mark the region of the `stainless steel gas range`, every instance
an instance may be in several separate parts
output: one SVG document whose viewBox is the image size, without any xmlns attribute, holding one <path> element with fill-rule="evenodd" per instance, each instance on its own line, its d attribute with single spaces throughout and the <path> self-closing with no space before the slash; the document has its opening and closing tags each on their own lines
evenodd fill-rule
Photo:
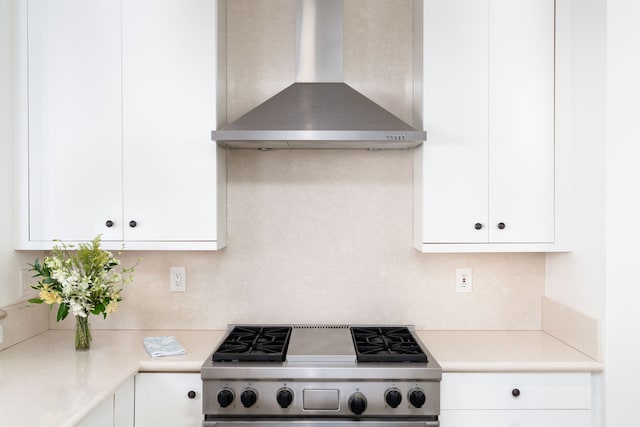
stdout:
<svg viewBox="0 0 640 427">
<path fill-rule="evenodd" d="M 359 427 L 404 426 L 439 426 L 441 368 L 415 334 L 413 328 L 404 326 L 375 326 L 307 325 L 291 326 L 237 325 L 231 327 L 225 338 L 202 366 L 204 427 L 237 427 L 276 426 L 284 423 L 307 427 L 320 426 L 347 426 L 357 422 Z"/>
</svg>

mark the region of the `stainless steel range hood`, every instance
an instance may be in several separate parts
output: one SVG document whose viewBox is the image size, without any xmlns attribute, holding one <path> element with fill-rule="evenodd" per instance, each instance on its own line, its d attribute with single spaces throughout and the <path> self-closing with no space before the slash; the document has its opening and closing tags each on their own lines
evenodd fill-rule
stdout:
<svg viewBox="0 0 640 427">
<path fill-rule="evenodd" d="M 212 131 L 212 139 L 225 146 L 233 148 L 304 148 L 377 149 L 397 149 L 414 147 L 421 144 L 426 138 L 426 132 L 417 130 L 343 82 L 343 0 L 297 0 L 296 33 L 296 82 L 228 125 L 219 130 Z"/>
</svg>

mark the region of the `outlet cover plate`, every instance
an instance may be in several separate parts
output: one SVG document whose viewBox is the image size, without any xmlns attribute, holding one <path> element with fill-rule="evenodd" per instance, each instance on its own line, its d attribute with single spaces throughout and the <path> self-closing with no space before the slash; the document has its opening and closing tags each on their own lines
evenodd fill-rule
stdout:
<svg viewBox="0 0 640 427">
<path fill-rule="evenodd" d="M 472 275 L 472 268 L 456 268 L 456 282 L 455 280 L 456 288 L 456 292 L 461 293 L 471 293 L 473 288 Z"/>
<path fill-rule="evenodd" d="M 186 271 L 185 267 L 170 267 L 170 292 L 186 292 Z"/>
</svg>

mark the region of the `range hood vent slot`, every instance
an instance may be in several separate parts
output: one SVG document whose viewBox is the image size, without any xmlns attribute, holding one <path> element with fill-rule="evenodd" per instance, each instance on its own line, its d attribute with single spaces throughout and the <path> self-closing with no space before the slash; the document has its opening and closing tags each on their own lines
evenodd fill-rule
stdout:
<svg viewBox="0 0 640 427">
<path fill-rule="evenodd" d="M 297 0 L 296 31 L 296 82 L 228 125 L 219 130 L 212 131 L 212 139 L 227 147 L 238 148 L 361 149 L 397 149 L 414 147 L 421 144 L 426 138 L 426 132 L 417 130 L 342 81 L 343 69 L 343 0 Z"/>
</svg>

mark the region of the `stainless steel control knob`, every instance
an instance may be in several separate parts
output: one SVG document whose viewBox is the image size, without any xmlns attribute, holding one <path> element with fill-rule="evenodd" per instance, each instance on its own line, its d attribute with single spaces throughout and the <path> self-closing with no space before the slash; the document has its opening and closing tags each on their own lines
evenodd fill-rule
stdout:
<svg viewBox="0 0 640 427">
<path fill-rule="evenodd" d="M 241 394 L 240 398 L 242 405 L 246 408 L 248 408 L 254 405 L 257 401 L 257 394 L 255 390 L 251 389 L 245 389 Z"/>
<path fill-rule="evenodd" d="M 365 411 L 367 407 L 367 401 L 364 395 L 359 392 L 355 392 L 357 393 L 352 394 L 348 400 L 348 404 L 349 408 L 353 413 L 357 415 L 361 415 Z"/>
<path fill-rule="evenodd" d="M 412 405 L 417 408 L 421 408 L 425 403 L 426 401 L 426 397 L 424 391 L 420 389 L 414 389 L 410 391 L 409 396 L 409 400 L 411 404 Z"/>
<path fill-rule="evenodd" d="M 217 395 L 217 400 L 219 404 L 222 408 L 226 408 L 227 407 L 233 402 L 234 398 L 234 394 L 232 390 L 230 389 L 225 389 L 227 388 L 220 390 Z"/>
<path fill-rule="evenodd" d="M 293 397 L 294 397 L 293 393 L 290 389 L 286 388 L 281 388 L 277 393 L 276 398 L 277 402 L 282 409 L 286 408 L 290 406 L 293 401 Z"/>
<path fill-rule="evenodd" d="M 392 389 L 387 390 L 384 397 L 386 404 L 392 408 L 397 408 L 400 404 L 402 401 L 402 396 L 401 392 L 397 389 L 396 388 L 392 388 Z"/>
</svg>

